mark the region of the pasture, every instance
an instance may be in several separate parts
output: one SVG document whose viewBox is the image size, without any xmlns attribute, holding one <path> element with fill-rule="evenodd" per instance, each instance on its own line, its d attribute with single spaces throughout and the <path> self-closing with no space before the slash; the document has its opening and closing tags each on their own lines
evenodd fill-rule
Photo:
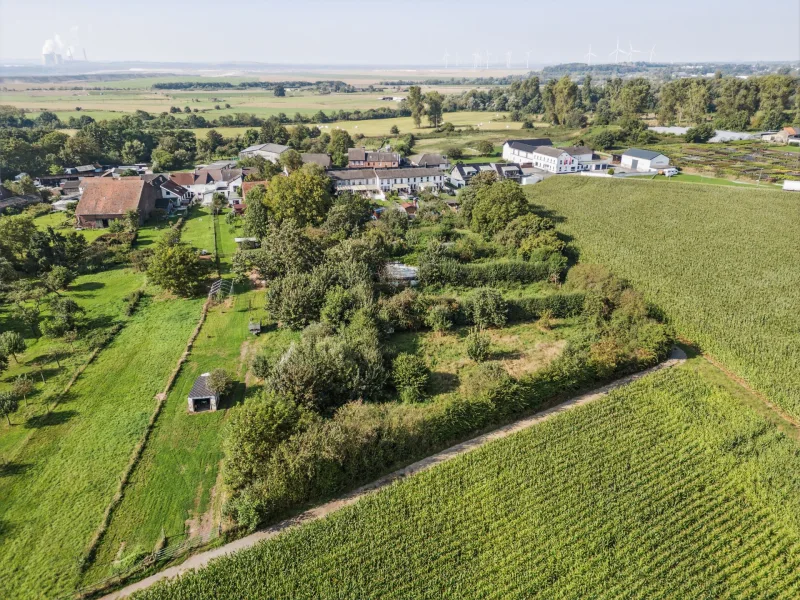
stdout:
<svg viewBox="0 0 800 600">
<path fill-rule="evenodd" d="M 600 262 L 631 281 L 665 312 L 679 334 L 698 344 L 795 418 L 800 414 L 800 288 L 797 284 L 800 274 L 800 205 L 794 195 L 773 190 L 684 184 L 666 181 L 601 180 L 578 177 L 554 177 L 527 190 L 530 200 L 550 213 L 558 222 L 559 229 L 576 239 L 582 261 Z"/>
<path fill-rule="evenodd" d="M 134 596 L 139 600 L 167 600 L 189 598 L 407 597 L 600 598 L 795 597 L 800 589 L 797 442 L 705 375 L 708 364 L 697 358 L 684 366 L 652 375 L 598 400 L 400 482 L 326 518 L 301 527 Z"/>
</svg>

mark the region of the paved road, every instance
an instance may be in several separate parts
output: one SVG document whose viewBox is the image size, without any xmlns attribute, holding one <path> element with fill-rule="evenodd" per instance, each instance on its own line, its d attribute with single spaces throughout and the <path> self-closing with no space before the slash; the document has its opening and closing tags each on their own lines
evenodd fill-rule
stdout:
<svg viewBox="0 0 800 600">
<path fill-rule="evenodd" d="M 668 360 L 642 372 L 620 379 L 593 391 L 570 399 L 556 406 L 451 447 L 439 453 L 416 462 L 336 499 L 306 511 L 301 514 L 214 549 L 194 555 L 181 564 L 164 570 L 103 597 L 103 600 L 113 600 L 126 597 L 135 592 L 149 587 L 158 581 L 176 577 L 191 570 L 203 567 L 216 558 L 251 547 L 260 542 L 269 539 L 286 530 L 314 520 L 320 519 L 344 507 L 354 503 L 364 495 L 383 488 L 396 481 L 430 468 L 480 447 L 492 441 L 500 439 L 549 419 L 556 415 L 601 398 L 611 391 L 657 371 L 674 366 L 686 360 L 686 354 L 675 346 Z"/>
</svg>

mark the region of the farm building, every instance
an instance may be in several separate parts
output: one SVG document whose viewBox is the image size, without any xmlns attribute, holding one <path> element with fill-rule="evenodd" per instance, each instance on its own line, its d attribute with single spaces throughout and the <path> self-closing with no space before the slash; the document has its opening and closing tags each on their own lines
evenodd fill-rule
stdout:
<svg viewBox="0 0 800 600">
<path fill-rule="evenodd" d="M 321 153 L 302 153 L 301 156 L 303 164 L 316 164 L 326 170 L 330 169 L 332 165 L 332 161 L 329 154 Z"/>
<path fill-rule="evenodd" d="M 796 127 L 784 127 L 783 129 L 768 136 L 768 141 L 775 143 L 787 145 L 788 144 L 800 144 L 800 128 Z M 764 139 L 763 134 L 761 139 Z"/>
<path fill-rule="evenodd" d="M 782 189 L 785 191 L 796 191 L 800 192 L 800 181 L 790 180 L 784 180 Z"/>
<path fill-rule="evenodd" d="M 426 153 L 424 154 L 419 154 L 409 157 L 409 161 L 412 166 L 420 167 L 435 168 L 441 169 L 442 171 L 449 169 L 450 164 L 446 156 L 436 153 Z"/>
<path fill-rule="evenodd" d="M 90 228 L 103 228 L 108 227 L 111 221 L 123 218 L 128 211 L 139 210 L 140 224 L 148 218 L 155 207 L 156 200 L 160 197 L 158 190 L 153 186 L 139 178 L 123 179 L 101 178 L 92 178 L 81 181 L 82 191 L 81 198 L 76 209 L 76 216 L 80 226 Z"/>
<path fill-rule="evenodd" d="M 620 162 L 621 166 L 639 172 L 657 171 L 669 166 L 669 158 L 663 154 L 653 151 L 634 148 L 630 148 L 621 155 Z"/>
<path fill-rule="evenodd" d="M 271 143 L 267 143 L 263 144 L 257 144 L 244 149 L 239 154 L 239 158 L 246 158 L 260 156 L 274 163 L 278 162 L 281 155 L 289 149 L 289 147 L 284 145 Z"/>
<path fill-rule="evenodd" d="M 552 146 L 552 141 L 548 138 L 537 138 L 535 139 L 528 139 L 508 140 L 503 144 L 502 156 L 504 160 L 522 165 L 531 163 L 533 151 L 542 146 Z"/>
<path fill-rule="evenodd" d="M 208 387 L 208 379 L 211 373 L 204 373 L 196 379 L 188 396 L 188 408 L 189 412 L 194 412 L 217 411 L 219 403 L 219 395 L 212 392 Z"/>
</svg>

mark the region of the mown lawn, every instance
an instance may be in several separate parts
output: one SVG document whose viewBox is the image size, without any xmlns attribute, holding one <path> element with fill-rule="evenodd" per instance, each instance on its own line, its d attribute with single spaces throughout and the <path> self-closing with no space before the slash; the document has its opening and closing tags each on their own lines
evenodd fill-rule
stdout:
<svg viewBox="0 0 800 600">
<path fill-rule="evenodd" d="M 800 488 L 796 458 L 799 445 L 726 390 L 711 383 L 699 370 L 687 366 L 660 372 L 598 400 L 398 483 L 326 518 L 296 529 L 137 595 L 139 600 L 167 600 L 189 598 L 511 598 L 651 598 L 796 597 L 800 588 Z"/>
<path fill-rule="evenodd" d="M 47 598 L 70 592 L 78 582 L 78 563 L 117 488 L 119 479 L 135 445 L 140 439 L 155 405 L 154 395 L 161 391 L 197 320 L 202 300 L 162 300 L 146 296 L 138 310 L 115 339 L 80 376 L 70 392 L 46 418 L 16 428 L 32 427 L 33 431 L 10 463 L 4 466 L 0 486 L 0 540 L 3 559 L 0 563 L 0 596 L 6 598 Z"/>
<path fill-rule="evenodd" d="M 64 212 L 52 212 L 35 218 L 34 221 L 38 229 L 45 230 L 48 226 L 60 233 L 67 233 L 75 230 L 74 229 L 71 222 L 69 222 Z M 77 232 L 84 236 L 87 242 L 91 242 L 108 230 L 105 229 L 83 229 Z M 65 222 L 70 224 L 65 226 Z"/>
<path fill-rule="evenodd" d="M 552 213 L 560 229 L 577 240 L 582 261 L 603 263 L 630 280 L 667 314 L 679 334 L 695 342 L 795 417 L 800 416 L 800 288 L 800 205 L 794 195 L 768 190 L 683 184 L 664 181 L 618 181 L 573 177 L 549 179 L 526 190 L 532 202 Z"/>
<path fill-rule="evenodd" d="M 242 402 L 246 392 L 244 383 L 250 360 L 255 351 L 263 351 L 275 359 L 299 333 L 271 328 L 257 338 L 251 335 L 247 328 L 250 318 L 263 318 L 264 293 L 252 290 L 212 308 L 185 364 L 169 395 L 143 456 L 132 477 L 123 501 L 115 514 L 92 567 L 84 579 L 84 583 L 92 583 L 130 565 L 143 555 L 152 552 L 163 532 L 169 545 L 177 545 L 189 537 L 198 537 L 216 529 L 221 522 L 222 486 L 217 484 L 225 427 L 229 412 Z M 192 414 L 187 412 L 187 397 L 196 376 L 223 367 L 236 379 L 237 385 L 218 412 Z"/>
</svg>

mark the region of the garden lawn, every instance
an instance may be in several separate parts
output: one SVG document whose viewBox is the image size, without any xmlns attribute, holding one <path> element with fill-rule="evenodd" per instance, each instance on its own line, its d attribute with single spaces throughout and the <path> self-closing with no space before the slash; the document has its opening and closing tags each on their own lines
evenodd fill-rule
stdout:
<svg viewBox="0 0 800 600">
<path fill-rule="evenodd" d="M 706 380 L 701 370 L 686 366 L 654 374 L 600 399 L 399 482 L 323 519 L 296 529 L 136 595 L 137 600 L 166 600 L 216 598 L 589 598 L 643 598 L 796 597 L 800 591 L 800 475 L 797 464 L 798 444 L 728 391 Z"/>
<path fill-rule="evenodd" d="M 155 405 L 154 396 L 162 390 L 168 375 L 175 365 L 199 316 L 202 300 L 158 300 L 148 296 L 116 338 L 79 377 L 68 396 L 61 401 L 48 419 L 34 424 L 35 431 L 0 479 L 0 545 L 3 551 L 0 566 L 0 598 L 49 598 L 70 592 L 78 582 L 80 560 L 116 491 L 121 476 L 136 444 L 140 441 Z"/>
<path fill-rule="evenodd" d="M 285 330 L 270 330 L 257 338 L 249 333 L 248 326 L 251 316 L 255 319 L 263 317 L 264 293 L 251 290 L 211 309 L 188 359 L 169 394 L 143 455 L 133 474 L 121 504 L 115 513 L 92 566 L 84 579 L 85 584 L 93 583 L 131 565 L 145 554 L 151 553 L 163 532 L 169 545 L 176 545 L 187 539 L 215 532 L 221 521 L 222 486 L 217 484 L 225 426 L 229 414 L 245 397 L 245 377 L 250 359 L 257 348 L 262 347 L 271 358 L 276 358 L 298 334 Z M 221 411 L 193 414 L 187 411 L 188 394 L 197 376 L 216 368 L 225 368 L 237 382 L 234 392 L 223 400 Z"/>
<path fill-rule="evenodd" d="M 70 226 L 65 227 L 64 224 L 66 220 L 66 213 L 62 212 L 52 212 L 35 218 L 34 222 L 38 229 L 44 230 L 48 227 L 53 227 L 53 229 L 62 234 L 75 230 Z M 77 232 L 84 236 L 87 242 L 91 242 L 104 233 L 108 231 L 107 229 L 83 229 Z"/>
<path fill-rule="evenodd" d="M 35 387 L 35 391 L 28 399 L 27 404 L 21 400 L 17 411 L 11 416 L 12 426 L 8 425 L 5 419 L 0 420 L 0 463 L 13 460 L 24 444 L 37 430 L 32 424 L 44 417 L 48 407 L 63 390 L 78 368 L 85 363 L 92 351 L 85 340 L 78 340 L 71 347 L 60 340 L 43 337 L 36 338 L 28 327 L 13 317 L 9 303 L 0 307 L 0 331 L 13 330 L 24 336 L 27 347 L 25 352 L 17 355 L 18 363 L 12 358 L 9 362 L 9 369 L 0 375 L 0 391 L 11 389 L 14 380 L 21 375 L 29 376 Z M 124 297 L 144 285 L 144 276 L 127 269 L 118 268 L 98 273 L 79 276 L 62 295 L 72 298 L 84 309 L 88 330 L 107 328 L 124 321 Z M 65 357 L 54 360 L 50 353 L 59 348 L 68 350 Z M 48 313 L 43 303 L 43 316 Z M 0 478 L 0 489 L 4 482 Z M 41 372 L 38 366 L 41 362 Z"/>
<path fill-rule="evenodd" d="M 575 238 L 583 262 L 600 262 L 630 281 L 666 313 L 679 334 L 697 343 L 794 417 L 800 416 L 800 274 L 800 206 L 795 195 L 760 189 L 691 185 L 665 181 L 622 181 L 575 177 L 555 177 L 526 189 L 532 202 L 554 215 L 562 232 Z"/>
</svg>

